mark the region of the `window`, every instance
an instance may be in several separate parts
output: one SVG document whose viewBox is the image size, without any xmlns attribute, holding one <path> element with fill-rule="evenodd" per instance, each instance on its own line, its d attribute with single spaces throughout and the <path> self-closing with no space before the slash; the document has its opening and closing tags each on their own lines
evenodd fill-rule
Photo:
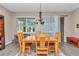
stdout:
<svg viewBox="0 0 79 59">
<path fill-rule="evenodd" d="M 30 33 L 33 33 L 40 30 L 41 31 L 45 33 L 49 33 L 52 37 L 53 35 L 56 31 L 59 31 L 59 26 L 60 28 L 59 21 L 59 16 L 43 16 L 43 18 L 44 24 L 41 24 L 41 28 L 42 29 L 34 28 L 39 26 L 37 24 L 35 24 L 35 17 L 19 17 L 18 20 L 18 31 Z M 39 28 L 40 28 L 40 27 L 39 27 Z"/>
<path fill-rule="evenodd" d="M 18 32 L 35 32 L 35 22 L 34 24 L 35 17 L 29 17 L 23 18 L 25 17 L 19 17 L 18 20 Z"/>
<path fill-rule="evenodd" d="M 18 32 L 25 32 L 25 27 L 26 23 L 24 22 L 26 22 L 26 18 L 18 18 Z"/>
<path fill-rule="evenodd" d="M 27 28 L 27 32 L 35 32 L 35 21 L 34 23 L 35 19 L 36 18 L 27 18 L 26 22 L 27 26 L 26 30 Z"/>
</svg>

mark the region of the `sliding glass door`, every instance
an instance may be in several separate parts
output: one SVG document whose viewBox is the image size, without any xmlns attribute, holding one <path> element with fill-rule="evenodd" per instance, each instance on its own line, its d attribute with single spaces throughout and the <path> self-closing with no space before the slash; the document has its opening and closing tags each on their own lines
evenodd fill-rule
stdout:
<svg viewBox="0 0 79 59">
<path fill-rule="evenodd" d="M 45 33 L 49 33 L 52 37 L 53 36 L 55 32 L 60 31 L 60 25 L 59 16 L 43 16 L 43 18 L 44 24 L 40 24 L 42 25 L 41 31 Z"/>
</svg>

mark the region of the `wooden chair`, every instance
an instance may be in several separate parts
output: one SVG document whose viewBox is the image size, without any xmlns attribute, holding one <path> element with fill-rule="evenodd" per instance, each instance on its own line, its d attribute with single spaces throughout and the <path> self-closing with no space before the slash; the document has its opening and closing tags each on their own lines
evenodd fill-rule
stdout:
<svg viewBox="0 0 79 59">
<path fill-rule="evenodd" d="M 18 35 L 19 47 L 20 45 L 19 50 L 21 56 L 22 53 L 23 45 L 22 45 L 24 37 L 23 32 L 19 32 Z M 24 49 L 27 49 L 25 48 L 29 49 L 29 53 L 31 53 L 31 45 L 30 44 L 26 44 Z"/>
<path fill-rule="evenodd" d="M 41 37 L 37 36 L 36 39 L 37 39 L 36 46 L 36 55 L 48 55 L 49 53 L 49 42 L 50 38 L 48 37 Z"/>
<path fill-rule="evenodd" d="M 51 38 L 52 41 L 52 39 L 56 42 L 57 52 L 55 54 L 57 55 L 59 50 L 58 47 L 59 49 L 59 44 L 60 36 L 60 32 L 56 32 L 53 38 Z M 55 43 L 51 42 L 50 41 L 49 46 L 50 48 L 54 48 L 54 52 L 55 50 Z"/>
</svg>

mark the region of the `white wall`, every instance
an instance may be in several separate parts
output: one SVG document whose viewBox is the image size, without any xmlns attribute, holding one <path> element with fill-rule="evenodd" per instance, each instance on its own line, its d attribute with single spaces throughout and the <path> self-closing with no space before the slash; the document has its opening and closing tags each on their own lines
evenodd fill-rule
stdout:
<svg viewBox="0 0 79 59">
<path fill-rule="evenodd" d="M 5 30 L 5 44 L 7 44 L 12 41 L 11 31 L 12 27 L 11 25 L 12 21 L 11 23 L 12 18 L 11 13 L 7 10 L 4 8 L 0 6 L 0 15 L 3 15 L 4 16 L 4 20 L 5 26 L 4 24 Z"/>
<path fill-rule="evenodd" d="M 79 9 L 75 10 L 72 14 L 72 21 L 73 33 L 72 31 L 73 36 L 75 36 L 79 37 L 79 28 L 76 28 L 76 24 L 79 24 Z"/>
<path fill-rule="evenodd" d="M 72 17 L 70 13 L 69 15 L 64 17 L 64 40 L 66 43 L 66 37 L 68 36 L 72 36 L 73 35 L 72 32 L 73 32 L 72 25 Z"/>
</svg>

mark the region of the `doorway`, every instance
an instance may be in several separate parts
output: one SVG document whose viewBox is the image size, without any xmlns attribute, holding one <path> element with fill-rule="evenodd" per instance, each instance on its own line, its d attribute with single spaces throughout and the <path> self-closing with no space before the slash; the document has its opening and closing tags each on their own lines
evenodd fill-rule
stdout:
<svg viewBox="0 0 79 59">
<path fill-rule="evenodd" d="M 0 49 L 4 49 L 5 47 L 5 39 L 4 26 L 4 16 L 0 15 Z"/>
<path fill-rule="evenodd" d="M 64 43 L 64 17 L 60 17 L 60 26 L 61 38 L 61 43 Z"/>
</svg>

